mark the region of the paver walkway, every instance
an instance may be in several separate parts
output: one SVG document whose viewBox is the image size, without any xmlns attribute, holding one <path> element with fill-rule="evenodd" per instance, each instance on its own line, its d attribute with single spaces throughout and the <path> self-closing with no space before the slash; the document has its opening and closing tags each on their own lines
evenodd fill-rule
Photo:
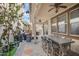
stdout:
<svg viewBox="0 0 79 59">
<path fill-rule="evenodd" d="M 41 43 L 41 40 L 37 40 L 37 44 L 36 45 L 32 39 L 32 42 L 28 42 L 24 41 L 20 43 L 20 45 L 17 49 L 16 54 L 15 52 L 15 56 L 46 56 L 46 53 L 43 51 Z"/>
</svg>

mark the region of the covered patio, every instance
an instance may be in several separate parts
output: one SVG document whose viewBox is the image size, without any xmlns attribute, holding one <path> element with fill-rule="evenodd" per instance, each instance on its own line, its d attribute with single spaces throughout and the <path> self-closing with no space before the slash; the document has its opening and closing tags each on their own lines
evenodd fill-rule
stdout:
<svg viewBox="0 0 79 59">
<path fill-rule="evenodd" d="M 78 6 L 79 4 L 75 3 L 38 3 L 40 4 L 36 3 L 37 4 L 33 3 L 35 4 L 30 4 L 30 18 L 32 26 L 32 35 L 34 38 L 34 40 L 38 40 L 39 39 L 39 35 L 41 37 L 42 41 L 43 50 L 47 53 L 47 55 L 51 56 L 54 55 L 62 56 L 67 55 L 65 56 L 79 55 L 79 47 L 78 49 L 79 45 L 79 36 L 78 32 L 79 32 L 78 30 L 79 26 L 78 27 L 79 23 L 79 20 L 78 22 L 79 13 L 78 15 L 79 11 L 79 7 Z M 41 33 L 38 35 L 35 33 L 37 32 Z M 37 29 L 40 29 L 41 27 L 41 30 L 37 31 Z M 37 38 L 38 36 L 38 39 Z"/>
</svg>

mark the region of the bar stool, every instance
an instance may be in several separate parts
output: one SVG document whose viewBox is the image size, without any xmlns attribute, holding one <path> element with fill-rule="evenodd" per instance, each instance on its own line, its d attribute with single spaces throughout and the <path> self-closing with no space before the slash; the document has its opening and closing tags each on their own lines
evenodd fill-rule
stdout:
<svg viewBox="0 0 79 59">
<path fill-rule="evenodd" d="M 58 56 L 59 54 L 59 47 L 60 49 L 59 45 L 60 44 L 58 44 L 52 40 L 52 55 Z M 57 39 L 57 36 L 53 36 L 53 39 Z"/>
<path fill-rule="evenodd" d="M 47 54 L 50 55 L 51 55 L 52 47 L 52 43 L 51 39 L 48 39 L 48 49 Z"/>
<path fill-rule="evenodd" d="M 57 45 L 54 41 L 52 45 L 53 47 L 53 55 L 58 56 L 59 54 L 59 49 L 60 47 L 58 45 L 58 43 Z"/>
<path fill-rule="evenodd" d="M 48 39 L 49 38 L 45 37 L 45 52 L 48 53 Z"/>
<path fill-rule="evenodd" d="M 44 51 L 44 47 L 45 43 L 44 40 L 45 42 L 44 36 L 41 36 L 42 42 L 42 47 Z"/>
<path fill-rule="evenodd" d="M 71 45 L 69 44 L 64 44 L 62 45 L 63 49 L 63 53 L 62 51 L 63 55 L 67 55 L 67 53 L 70 49 L 71 52 Z"/>
<path fill-rule="evenodd" d="M 47 40 L 46 36 L 41 37 L 42 39 L 42 47 L 45 52 L 47 52 L 47 42 L 46 38 Z"/>
</svg>

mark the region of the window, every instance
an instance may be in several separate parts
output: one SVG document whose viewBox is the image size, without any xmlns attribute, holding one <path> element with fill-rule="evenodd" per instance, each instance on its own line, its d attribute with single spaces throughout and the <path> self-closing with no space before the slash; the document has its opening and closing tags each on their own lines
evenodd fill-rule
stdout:
<svg viewBox="0 0 79 59">
<path fill-rule="evenodd" d="M 79 9 L 75 10 L 70 13 L 70 33 L 75 35 L 79 35 Z"/>
<path fill-rule="evenodd" d="M 66 14 L 65 14 L 58 16 L 58 32 L 65 33 L 66 31 Z"/>
<path fill-rule="evenodd" d="M 51 20 L 51 32 L 56 32 L 57 28 L 57 19 L 55 18 Z"/>
<path fill-rule="evenodd" d="M 45 22 L 43 26 L 44 26 L 43 30 L 45 31 L 42 33 L 47 35 L 48 33 L 48 22 Z"/>
</svg>

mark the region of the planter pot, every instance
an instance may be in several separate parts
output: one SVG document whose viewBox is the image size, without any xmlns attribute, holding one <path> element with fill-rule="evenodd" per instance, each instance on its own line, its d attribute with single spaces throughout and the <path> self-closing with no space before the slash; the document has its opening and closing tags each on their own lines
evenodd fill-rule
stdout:
<svg viewBox="0 0 79 59">
<path fill-rule="evenodd" d="M 3 53 L 2 52 L 2 47 L 0 47 L 0 55 L 1 57 Z"/>
</svg>

